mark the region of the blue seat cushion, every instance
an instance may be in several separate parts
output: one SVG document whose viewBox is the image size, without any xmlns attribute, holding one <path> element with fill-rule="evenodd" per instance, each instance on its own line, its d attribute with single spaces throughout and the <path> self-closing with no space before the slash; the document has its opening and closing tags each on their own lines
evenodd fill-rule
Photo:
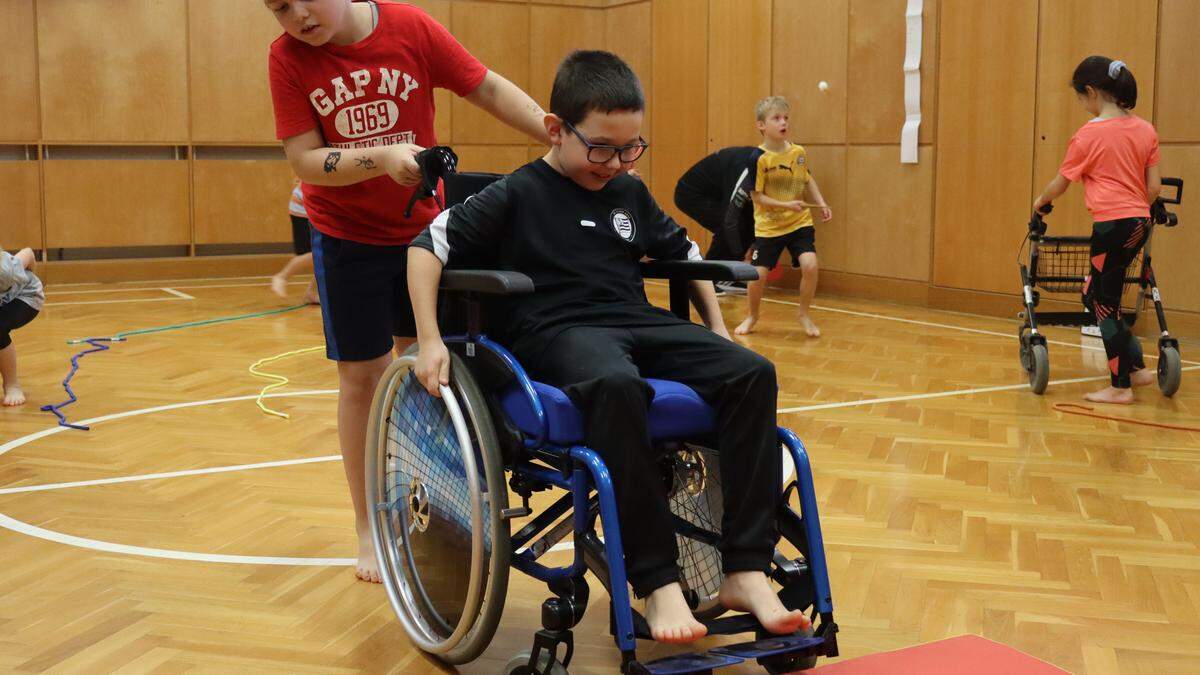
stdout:
<svg viewBox="0 0 1200 675">
<path fill-rule="evenodd" d="M 715 431 L 715 412 L 691 387 L 677 382 L 648 378 L 647 382 L 655 393 L 648 412 L 648 425 L 652 440 L 687 439 L 706 435 Z M 548 420 L 548 441 L 558 445 L 581 444 L 584 439 L 583 415 L 562 390 L 539 382 L 532 382 Z M 540 430 L 532 407 L 522 390 L 514 384 L 501 393 L 501 405 L 514 424 L 525 434 L 535 436 Z"/>
</svg>

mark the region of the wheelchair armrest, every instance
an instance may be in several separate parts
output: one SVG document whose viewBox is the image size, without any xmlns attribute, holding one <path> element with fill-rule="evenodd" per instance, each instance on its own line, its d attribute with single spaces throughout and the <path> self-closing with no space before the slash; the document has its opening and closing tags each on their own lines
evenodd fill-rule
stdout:
<svg viewBox="0 0 1200 675">
<path fill-rule="evenodd" d="M 532 293 L 535 285 L 527 275 L 517 272 L 493 270 L 456 270 L 448 269 L 443 271 L 440 286 L 441 290 L 460 291 L 504 295 Z"/>
<path fill-rule="evenodd" d="M 677 261 L 656 260 L 641 263 L 641 268 L 644 278 L 657 278 L 673 280 L 749 281 L 758 280 L 758 274 L 754 267 L 743 262 L 727 261 Z"/>
</svg>

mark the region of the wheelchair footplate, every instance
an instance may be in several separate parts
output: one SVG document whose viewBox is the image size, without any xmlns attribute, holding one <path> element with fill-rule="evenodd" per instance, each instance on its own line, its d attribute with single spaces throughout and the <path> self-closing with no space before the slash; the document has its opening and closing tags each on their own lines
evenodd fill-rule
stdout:
<svg viewBox="0 0 1200 675">
<path fill-rule="evenodd" d="M 754 658 L 765 667 L 800 657 L 825 654 L 825 638 L 799 633 L 782 635 L 713 648 L 704 653 L 681 654 L 656 660 L 644 665 L 645 672 L 657 675 L 676 675 L 706 673 L 715 669 L 739 664 Z"/>
</svg>

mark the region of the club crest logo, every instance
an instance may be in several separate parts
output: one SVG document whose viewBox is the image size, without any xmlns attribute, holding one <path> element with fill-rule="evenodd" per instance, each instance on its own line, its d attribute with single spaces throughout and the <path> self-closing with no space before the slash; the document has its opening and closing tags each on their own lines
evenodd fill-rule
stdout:
<svg viewBox="0 0 1200 675">
<path fill-rule="evenodd" d="M 618 208 L 614 210 L 610 215 L 610 221 L 613 228 L 616 233 L 628 242 L 633 242 L 636 232 L 636 226 L 631 216 L 627 210 Z"/>
</svg>

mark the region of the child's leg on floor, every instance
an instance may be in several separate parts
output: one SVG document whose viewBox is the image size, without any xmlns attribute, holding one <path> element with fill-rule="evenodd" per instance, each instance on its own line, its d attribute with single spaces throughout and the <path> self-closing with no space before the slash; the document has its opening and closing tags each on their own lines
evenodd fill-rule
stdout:
<svg viewBox="0 0 1200 675">
<path fill-rule="evenodd" d="M 815 323 L 811 320 L 809 311 L 818 285 L 819 269 L 817 255 L 813 252 L 804 252 L 799 257 L 802 276 L 800 287 L 800 301 L 799 319 L 807 335 L 811 337 L 820 337 L 820 332 Z"/>
<path fill-rule="evenodd" d="M 736 335 L 745 335 L 754 331 L 760 315 L 761 301 L 766 286 L 766 278 L 770 271 L 768 268 L 755 266 L 759 276 L 757 280 L 747 283 L 748 314 L 744 321 L 734 330 Z"/>
</svg>

